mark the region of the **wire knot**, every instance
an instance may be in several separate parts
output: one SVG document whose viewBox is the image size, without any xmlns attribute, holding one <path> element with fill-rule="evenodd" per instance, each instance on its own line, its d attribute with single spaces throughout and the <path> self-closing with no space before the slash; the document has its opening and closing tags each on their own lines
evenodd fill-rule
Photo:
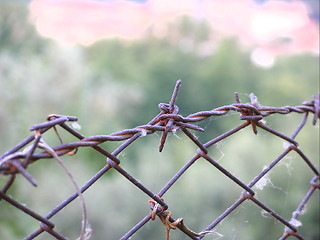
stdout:
<svg viewBox="0 0 320 240">
<path fill-rule="evenodd" d="M 177 97 L 178 92 L 181 84 L 181 80 L 178 80 L 175 87 L 169 104 L 163 103 L 161 103 L 158 105 L 161 110 L 160 116 L 164 114 L 168 114 L 170 115 L 172 114 L 174 116 L 169 116 L 166 118 L 162 120 L 160 120 L 161 125 L 165 126 L 165 129 L 162 134 L 159 147 L 159 151 L 160 153 L 163 149 L 167 136 L 168 132 L 172 131 L 175 120 L 176 119 L 172 117 L 177 115 L 179 111 L 179 107 L 174 104 Z"/>
<path fill-rule="evenodd" d="M 257 106 L 258 102 L 257 103 L 257 98 L 252 92 L 250 95 L 251 103 L 245 104 L 241 104 L 240 101 L 237 91 L 235 94 L 236 103 L 234 106 L 238 108 L 238 110 L 241 114 L 240 116 L 240 120 L 244 120 L 248 121 L 252 125 L 252 129 L 255 135 L 257 135 L 258 132 L 257 131 L 256 123 L 264 118 L 263 117 L 262 113 L 259 110 Z"/>
<path fill-rule="evenodd" d="M 311 185 L 316 189 L 320 189 L 320 183 L 318 182 L 320 178 L 319 176 L 315 176 L 315 178 L 314 176 L 310 182 Z"/>
<path fill-rule="evenodd" d="M 177 114 L 179 110 L 179 107 L 175 105 L 171 106 L 170 104 L 164 103 L 159 103 L 158 107 L 162 110 L 162 113 L 171 114 Z"/>
</svg>

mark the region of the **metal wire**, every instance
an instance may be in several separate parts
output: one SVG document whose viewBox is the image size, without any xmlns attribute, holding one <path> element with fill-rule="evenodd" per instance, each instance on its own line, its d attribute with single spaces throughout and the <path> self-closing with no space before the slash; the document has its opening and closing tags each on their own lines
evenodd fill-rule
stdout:
<svg viewBox="0 0 320 240">
<path fill-rule="evenodd" d="M 45 231 L 57 239 L 68 239 L 57 231 L 54 224 L 50 219 L 75 200 L 95 183 L 112 168 L 144 193 L 152 199 L 151 211 L 162 219 L 166 219 L 162 222 L 170 226 L 177 221 L 170 216 L 167 203 L 161 198 L 191 166 L 199 159 L 204 159 L 228 178 L 243 189 L 241 196 L 217 218 L 212 221 L 203 231 L 211 231 L 222 221 L 245 201 L 251 201 L 284 225 L 284 233 L 278 238 L 284 240 L 291 236 L 301 240 L 306 238 L 299 233 L 298 227 L 292 224 L 299 216 L 313 194 L 319 188 L 319 170 L 300 148 L 295 138 L 306 124 L 309 114 L 313 114 L 312 122 L 314 126 L 320 117 L 319 104 L 319 94 L 312 100 L 295 107 L 288 106 L 278 107 L 258 106 L 254 94 L 250 94 L 251 103 L 241 103 L 238 94 L 235 93 L 235 104 L 223 106 L 207 111 L 196 112 L 185 117 L 179 114 L 179 109 L 175 103 L 181 83 L 180 79 L 176 84 L 169 104 L 159 103 L 160 113 L 148 123 L 131 129 L 127 129 L 107 135 L 98 135 L 86 137 L 66 124 L 66 122 L 74 122 L 78 119 L 72 116 L 50 115 L 45 123 L 34 125 L 29 129 L 35 133 L 19 143 L 0 157 L 0 174 L 10 176 L 0 192 L 0 198 L 41 223 L 39 228 L 25 238 L 25 240 L 35 238 Z M 68 197 L 43 217 L 39 214 L 23 205 L 7 194 L 15 179 L 16 174 L 20 174 L 33 185 L 37 185 L 36 179 L 26 170 L 36 161 L 47 158 L 52 158 L 52 154 L 42 148 L 41 152 L 35 150 L 41 148 L 42 135 L 50 129 L 56 130 L 58 126 L 80 140 L 61 144 L 51 148 L 59 156 L 67 154 L 71 155 L 76 154 L 78 148 L 90 147 L 107 158 L 107 164 L 76 192 Z M 181 130 L 198 148 L 194 155 L 162 188 L 158 193 L 153 192 L 126 170 L 120 166 L 120 159 L 116 156 L 139 138 L 157 132 L 161 132 L 159 151 L 161 152 L 165 146 L 168 132 Z M 257 135 L 258 129 L 263 130 L 288 142 L 288 147 L 256 176 L 252 180 L 249 184 L 246 184 L 225 168 L 209 155 L 208 148 L 226 138 L 230 137 L 248 126 L 252 127 L 253 133 Z M 255 197 L 255 192 L 253 188 L 257 182 L 269 173 L 273 168 L 277 164 L 292 151 L 296 152 L 315 175 L 310 181 L 310 188 L 299 204 L 289 220 L 282 216 Z M 223 116 L 232 111 L 239 113 L 242 123 L 236 127 L 205 143 L 201 143 L 189 130 L 205 132 L 205 129 L 193 124 L 215 116 Z M 262 120 L 267 117 L 274 114 L 289 114 L 294 112 L 303 115 L 302 120 L 290 137 L 267 126 Z M 136 232 L 152 219 L 152 212 L 143 218 L 124 235 L 121 240 L 129 239 Z M 110 141 L 124 141 L 121 145 L 111 153 L 100 146 L 101 143 Z M 192 239 L 202 239 L 205 235 L 198 235 L 188 230 L 180 223 L 175 226 Z M 28 145 L 27 150 L 20 150 Z"/>
</svg>

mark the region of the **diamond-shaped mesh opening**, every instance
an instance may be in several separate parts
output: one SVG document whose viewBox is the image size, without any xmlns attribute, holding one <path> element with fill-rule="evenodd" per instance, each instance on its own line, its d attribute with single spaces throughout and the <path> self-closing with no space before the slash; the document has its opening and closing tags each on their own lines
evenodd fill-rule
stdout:
<svg viewBox="0 0 320 240">
<path fill-rule="evenodd" d="M 35 229 L 33 233 L 26 232 L 21 225 L 21 235 L 26 235 L 25 239 L 47 239 L 49 235 L 56 239 L 74 238 L 80 233 L 79 239 L 88 239 L 91 234 L 94 239 L 100 239 L 106 237 L 99 234 L 99 228 L 109 229 L 108 239 L 144 239 L 151 231 L 155 239 L 169 239 L 171 235 L 175 239 L 261 239 L 267 236 L 271 239 L 279 238 L 316 239 L 318 234 L 314 229 L 319 221 L 318 195 L 313 193 L 319 190 L 319 166 L 316 159 L 318 138 L 305 141 L 308 135 L 300 133 L 306 128 L 307 121 L 311 118 L 315 126 L 319 115 L 319 96 L 297 107 L 271 107 L 258 105 L 253 94 L 250 95 L 251 103 L 241 103 L 237 95 L 235 104 L 218 107 L 212 110 L 197 112 L 185 117 L 179 114 L 179 108 L 174 104 L 182 81 L 178 81 L 169 104 L 159 103 L 160 113 L 146 124 L 107 135 L 83 136 L 76 127 L 65 123 L 76 122 L 77 118 L 72 116 L 50 115 L 47 122 L 31 126 L 33 134 L 0 157 L 0 168 L 2 189 L 0 193 L 1 204 L 5 204 L 20 211 L 18 215 L 23 215 L 34 221 L 27 221 L 27 230 Z M 37 189 L 28 192 L 26 182 L 46 189 L 55 186 L 51 196 L 36 195 L 47 204 L 45 209 L 33 203 L 23 204 L 23 196 L 19 196 L 15 182 L 25 186 L 25 194 L 37 194 Z M 217 119 L 231 112 L 240 115 L 240 122 L 235 122 L 232 128 L 223 133 L 214 132 L 207 119 Z M 99 162 L 88 169 L 79 163 L 81 153 L 91 162 Z M 58 136 L 57 143 L 46 142 L 44 137 L 49 130 Z M 285 116 L 283 131 L 277 121 L 265 121 L 271 116 Z M 58 167 L 62 177 L 53 182 L 48 175 Z M 38 174 L 35 166 L 47 163 L 48 171 L 43 174 Z M 299 115 L 301 121 L 289 121 L 287 116 L 292 113 Z M 103 212 L 99 220 L 91 220 L 90 212 L 96 213 Z M 98 153 L 84 155 L 84 148 L 90 148 Z M 155 141 L 160 138 L 159 153 L 155 151 Z M 257 225 L 263 226 L 264 231 L 257 231 Z M 145 151 L 134 152 L 135 146 Z M 55 159 L 56 163 L 48 163 L 49 159 Z M 197 123 L 207 121 L 204 127 Z M 60 195 L 68 195 L 62 201 Z M 71 157 L 76 161 L 67 161 Z"/>
</svg>

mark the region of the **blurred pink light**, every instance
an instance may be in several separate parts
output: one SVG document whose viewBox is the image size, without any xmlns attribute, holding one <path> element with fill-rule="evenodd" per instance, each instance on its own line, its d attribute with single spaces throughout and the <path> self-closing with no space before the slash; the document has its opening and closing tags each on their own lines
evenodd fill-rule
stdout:
<svg viewBox="0 0 320 240">
<path fill-rule="evenodd" d="M 148 32 L 152 32 L 155 36 L 166 37 L 166 25 L 183 15 L 187 15 L 199 21 L 206 20 L 214 33 L 208 44 L 215 45 L 217 40 L 230 36 L 236 36 L 242 44 L 259 49 L 258 53 L 264 52 L 265 57 L 304 52 L 319 54 L 319 36 L 318 25 L 308 17 L 308 10 L 302 1 L 295 1 L 287 2 L 272 0 L 258 6 L 253 0 L 173 0 L 150 0 L 142 4 L 121 0 L 114 1 L 68 0 L 61 1 L 55 0 L 33 0 L 30 4 L 30 15 L 38 31 L 41 35 L 61 42 L 74 43 L 89 45 L 101 39 L 116 37 L 131 40 L 143 38 Z M 253 59 L 257 59 L 257 53 Z"/>
<path fill-rule="evenodd" d="M 150 23 L 148 13 L 145 6 L 126 1 L 106 2 L 101 2 L 85 0 L 67 0 L 63 1 L 41 0 L 33 0 L 30 5 L 30 11 L 32 19 L 35 23 L 38 31 L 41 35 L 63 42 L 72 43 L 78 43 L 86 45 L 91 44 L 100 39 L 114 37 L 118 37 L 132 39 L 142 37 L 147 28 Z"/>
</svg>

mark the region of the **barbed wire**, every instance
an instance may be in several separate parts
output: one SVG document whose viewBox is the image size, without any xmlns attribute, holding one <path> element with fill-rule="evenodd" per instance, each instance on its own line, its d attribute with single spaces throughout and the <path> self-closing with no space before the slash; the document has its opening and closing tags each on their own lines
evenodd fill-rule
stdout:
<svg viewBox="0 0 320 240">
<path fill-rule="evenodd" d="M 68 239 L 55 230 L 55 225 L 50 219 L 80 196 L 112 168 L 151 198 L 149 202 L 151 212 L 141 220 L 120 239 L 122 240 L 129 239 L 132 235 L 157 215 L 166 228 L 166 238 L 169 239 L 169 230 L 177 228 L 192 239 L 201 239 L 209 233 L 221 235 L 215 232 L 214 228 L 245 201 L 249 200 L 258 206 L 284 225 L 284 233 L 279 239 L 283 240 L 293 236 L 298 239 L 305 239 L 299 232 L 296 222 L 313 193 L 319 188 L 319 171 L 310 159 L 303 153 L 295 139 L 298 134 L 306 124 L 309 114 L 313 114 L 312 122 L 314 126 L 320 117 L 319 102 L 320 94 L 314 96 L 313 100 L 301 103 L 302 105 L 293 107 L 289 106 L 277 107 L 260 106 L 255 95 L 250 93 L 250 103 L 241 103 L 238 94 L 235 92 L 235 103 L 210 110 L 193 113 L 185 117 L 179 114 L 179 108 L 175 103 L 181 83 L 180 79 L 176 84 L 169 104 L 163 103 L 159 104 L 160 113 L 146 124 L 131 129 L 127 129 L 107 135 L 98 135 L 86 137 L 66 123 L 78 121 L 77 117 L 52 114 L 48 117 L 46 122 L 34 125 L 30 129 L 34 133 L 9 150 L 0 157 L 0 173 L 10 177 L 0 192 L 0 199 L 7 202 L 40 222 L 40 227 L 35 231 L 25 238 L 25 240 L 33 239 L 45 231 L 58 239 Z M 42 216 L 23 205 L 7 194 L 15 179 L 16 174 L 20 174 L 35 187 L 38 181 L 26 170 L 36 161 L 47 158 L 56 158 L 62 165 L 63 163 L 59 156 L 76 154 L 78 148 L 89 147 L 107 157 L 107 164 L 80 188 L 75 192 L 54 208 L 47 215 Z M 200 158 L 204 159 L 243 189 L 240 198 L 229 207 L 200 233 L 195 233 L 186 226 L 182 219 L 173 219 L 163 196 L 187 170 Z M 116 156 L 139 138 L 157 132 L 161 132 L 159 151 L 161 152 L 165 146 L 168 133 L 182 131 L 198 148 L 195 154 L 163 187 L 157 194 L 153 192 L 126 170 L 120 166 L 121 160 Z M 251 125 L 254 135 L 261 129 L 288 142 L 287 148 L 247 184 L 243 182 L 221 165 L 208 154 L 208 148 L 228 137 Z M 292 214 L 292 218 L 288 220 L 283 217 L 264 203 L 256 198 L 253 188 L 262 178 L 291 151 L 295 151 L 309 167 L 315 176 L 310 181 L 310 189 Z M 238 112 L 243 123 L 203 144 L 190 130 L 204 132 L 205 130 L 194 123 L 216 116 L 223 116 L 231 112 Z M 293 113 L 303 114 L 303 119 L 290 137 L 269 127 L 264 123 L 263 119 L 274 114 L 288 114 Z M 61 143 L 54 147 L 47 146 L 42 137 L 49 129 L 54 129 Z M 80 140 L 64 144 L 57 131 L 57 125 Z M 112 141 L 123 141 L 123 143 L 111 153 L 98 145 Z M 86 229 L 86 210 L 83 203 L 83 222 L 81 235 L 78 239 L 89 239 L 90 231 Z"/>
</svg>

